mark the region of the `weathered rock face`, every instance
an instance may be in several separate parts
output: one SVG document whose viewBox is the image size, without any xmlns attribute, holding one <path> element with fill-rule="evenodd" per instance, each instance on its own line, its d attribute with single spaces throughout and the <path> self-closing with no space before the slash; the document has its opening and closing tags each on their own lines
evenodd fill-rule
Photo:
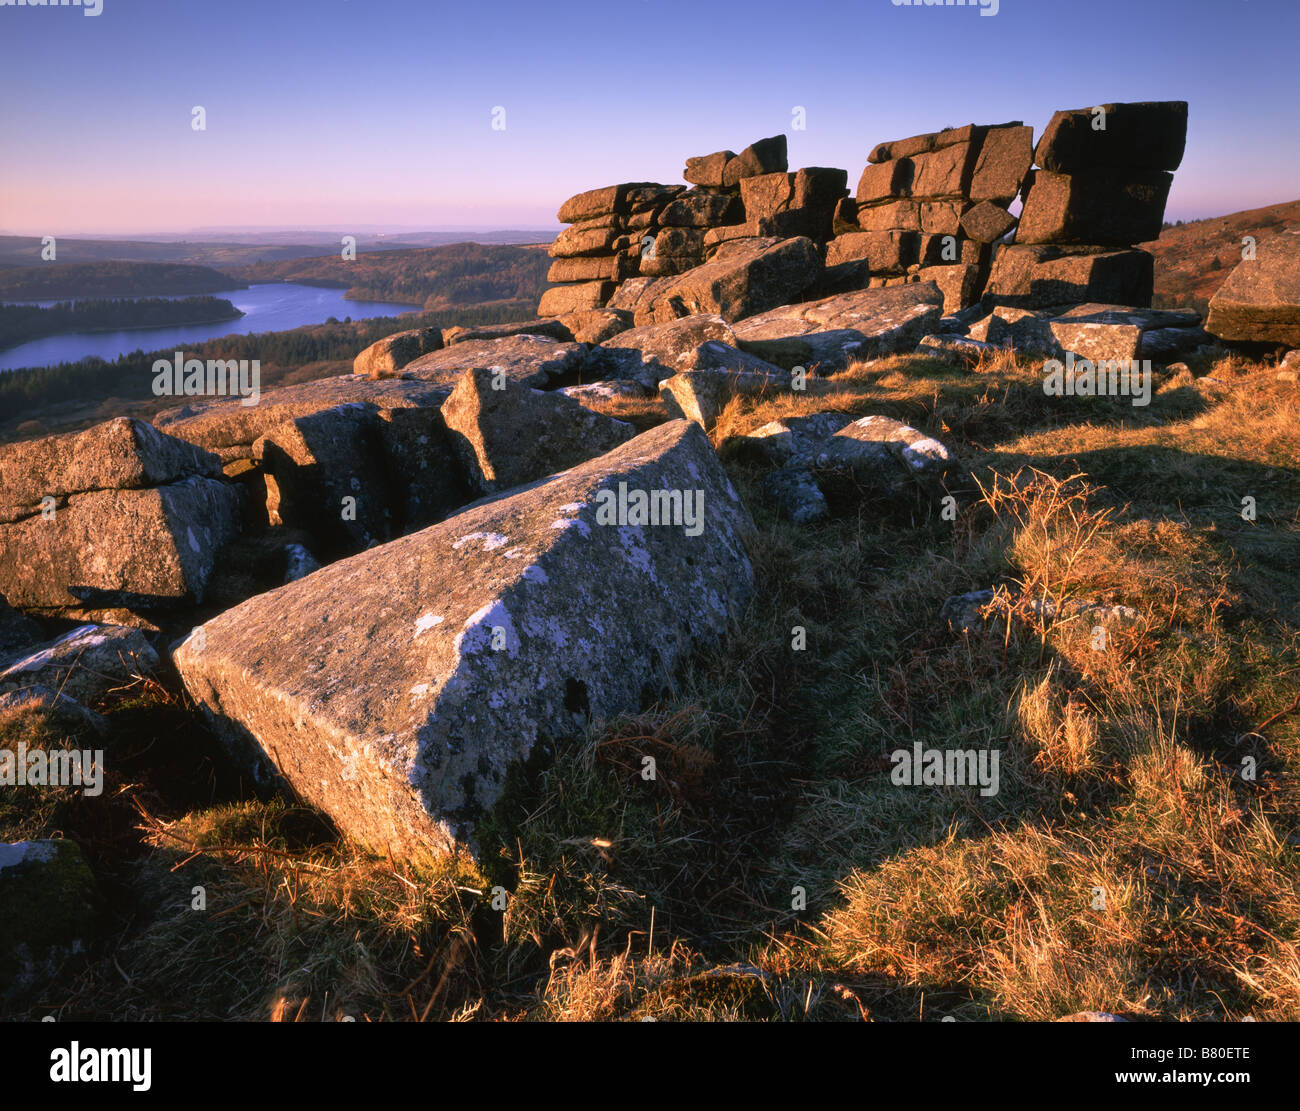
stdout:
<svg viewBox="0 0 1300 1111">
<path fill-rule="evenodd" d="M 1153 240 L 1159 236 L 1173 175 L 1165 172 L 1099 169 L 1068 174 L 1034 171 L 1027 180 L 1025 201 L 1016 236 L 1018 244 L 1043 243 L 1125 245 Z"/>
<path fill-rule="evenodd" d="M 210 450 L 223 460 L 252 459 L 252 444 L 269 429 L 285 421 L 353 402 L 368 403 L 385 408 L 440 406 L 448 390 L 426 382 L 391 379 L 377 380 L 353 374 L 308 382 L 264 391 L 257 406 L 243 406 L 238 399 L 213 399 L 163 411 L 154 419 L 157 427 L 168 434 Z"/>
<path fill-rule="evenodd" d="M 474 822 L 499 799 L 507 770 L 548 740 L 641 707 L 671 686 L 674 669 L 694 645 L 721 637 L 752 591 L 752 569 L 743 544 L 752 522 L 698 427 L 675 421 L 647 432 L 608 454 L 525 489 L 471 508 L 436 526 L 325 568 L 308 578 L 250 600 L 208 623 L 174 654 L 187 688 L 235 746 L 254 741 L 302 796 L 328 813 L 343 831 L 378 853 L 411 856 L 473 837 Z M 606 516 L 621 493 L 627 506 L 638 491 L 689 492 L 679 526 L 645 523 L 637 515 Z M 660 514 L 670 494 L 655 501 Z"/>
<path fill-rule="evenodd" d="M 1044 169 L 1056 173 L 1070 173 L 1092 168 L 1109 168 L 1130 171 L 1173 171 L 1179 167 L 1184 153 L 1188 120 L 1187 102 L 1139 102 L 1102 105 L 1100 115 L 1096 108 L 1058 111 L 1054 114 L 1035 151 L 1035 162 Z"/>
<path fill-rule="evenodd" d="M 975 242 L 984 244 L 991 243 L 1001 238 L 1017 225 L 1017 219 L 1009 214 L 1006 210 L 990 202 L 986 201 L 978 204 L 964 213 L 961 219 L 961 228 Z"/>
<path fill-rule="evenodd" d="M 269 524 L 306 529 L 316 538 L 324 551 L 356 551 L 391 538 L 394 530 L 391 508 L 394 498 L 379 463 L 377 413 L 371 406 L 352 403 L 284 422 L 260 438 L 254 445 L 254 458 L 265 473 L 268 494 L 267 507 Z"/>
<path fill-rule="evenodd" d="M 0 522 L 0 590 L 13 604 L 27 608 L 103 607 L 120 606 L 148 608 L 200 601 L 220 548 L 237 532 L 240 500 L 239 490 L 220 480 L 220 462 L 215 456 L 138 421 L 122 418 L 83 432 L 0 447 L 0 465 L 5 483 Z"/>
<path fill-rule="evenodd" d="M 407 533 L 440 521 L 472 498 L 455 455 L 449 433 L 440 410 L 431 408 L 380 409 L 376 415 L 376 429 L 383 470 L 394 495 L 392 505 L 397 533 Z"/>
<path fill-rule="evenodd" d="M 1002 246 L 995 257 L 985 296 L 988 305 L 1001 304 L 1025 308 L 1038 308 L 1087 301 L 1100 301 L 1138 306 L 1149 305 L 1153 291 L 1154 259 L 1149 253 L 1139 250 L 1107 250 L 1097 248 L 1026 244 Z"/>
<path fill-rule="evenodd" d="M 1300 234 L 1291 231 L 1258 243 L 1256 259 L 1240 262 L 1211 300 L 1206 327 L 1208 331 L 1227 341 L 1250 341 L 1292 346 L 1300 345 Z"/>
<path fill-rule="evenodd" d="M 476 340 L 460 343 L 414 361 L 404 369 L 404 374 L 449 389 L 454 388 L 464 371 L 475 368 L 502 367 L 508 379 L 537 388 L 566 384 L 569 378 L 575 379 L 589 352 L 586 344 L 560 342 L 547 337 L 522 334 L 493 340 Z"/>
<path fill-rule="evenodd" d="M 0 445 L 0 522 L 13 522 L 39 512 L 47 495 L 60 503 L 70 495 L 93 491 L 134 490 L 158 486 L 192 476 L 221 477 L 220 460 L 186 442 L 161 433 L 150 424 L 131 418 L 117 418 L 87 430 L 14 444 Z"/>
<path fill-rule="evenodd" d="M 34 840 L 0 844 L 0 997 L 11 998 L 17 993 L 38 987 L 68 956 L 82 951 L 94 935 L 97 922 L 97 893 L 94 878 L 76 843 L 65 840 Z"/>
<path fill-rule="evenodd" d="M 818 364 L 823 371 L 841 370 L 850 360 L 882 357 L 914 346 L 920 337 L 934 330 L 943 312 L 943 297 L 934 283 L 915 283 L 896 287 L 854 291 L 803 304 L 786 305 L 736 323 L 734 329 L 741 348 L 783 366 Z M 818 342 L 819 333 L 828 341 Z"/>
<path fill-rule="evenodd" d="M 443 333 L 437 326 L 400 332 L 380 340 L 366 348 L 356 356 L 353 366 L 354 373 L 374 378 L 390 377 L 408 363 L 422 355 L 440 349 L 444 343 Z"/>
<path fill-rule="evenodd" d="M 468 370 L 441 410 L 472 489 L 480 495 L 505 490 L 577 465 L 614 448 L 635 436 L 634 428 L 626 423 L 592 411 L 557 391 L 545 393 L 509 380 L 497 379 L 490 370 Z"/>
<path fill-rule="evenodd" d="M 581 311 L 566 314 L 561 320 L 571 333 L 573 340 L 580 343 L 595 344 L 602 343 L 616 335 L 633 327 L 633 318 L 630 312 L 609 308 Z"/>
<path fill-rule="evenodd" d="M 559 316 L 574 312 L 589 311 L 603 306 L 613 293 L 616 287 L 613 281 L 590 281 L 575 284 L 554 286 L 544 292 L 538 306 L 539 313 L 549 316 Z"/>
<path fill-rule="evenodd" d="M 670 281 L 656 296 L 652 310 L 656 320 L 663 321 L 687 315 L 716 313 L 728 321 L 734 321 L 790 301 L 817 280 L 822 268 L 820 255 L 812 241 L 802 236 L 785 240 L 769 238 L 747 239 L 721 245 L 710 261 Z"/>
<path fill-rule="evenodd" d="M 85 625 L 35 648 L 29 654 L 5 661 L 0 674 L 0 691 L 10 691 L 35 686 L 44 686 L 81 702 L 92 700 L 114 687 L 130 682 L 134 676 L 148 674 L 157 668 L 160 659 L 140 630 L 113 626 Z"/>
</svg>

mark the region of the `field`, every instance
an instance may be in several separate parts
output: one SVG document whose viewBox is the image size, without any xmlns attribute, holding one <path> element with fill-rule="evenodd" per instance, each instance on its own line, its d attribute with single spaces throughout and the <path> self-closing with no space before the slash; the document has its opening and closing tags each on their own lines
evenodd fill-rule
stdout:
<svg viewBox="0 0 1300 1111">
<path fill-rule="evenodd" d="M 1271 368 L 1220 353 L 1207 378 L 1168 378 L 1145 409 L 1120 400 L 1046 398 L 1039 368 L 1007 354 L 972 371 L 910 356 L 864 364 L 775 400 L 732 402 L 712 438 L 758 525 L 756 596 L 729 642 L 692 660 L 674 698 L 638 716 L 599 724 L 514 781 L 499 824 L 480 830 L 481 863 L 401 864 L 357 854 L 317 813 L 251 792 L 189 712 L 174 675 L 121 688 L 100 705 L 112 724 L 107 741 L 65 740 L 109 750 L 104 797 L 86 800 L 77 790 L 0 794 L 2 840 L 63 834 L 82 845 L 112 907 L 102 943 L 21 1012 L 69 1019 L 490 1019 L 1039 1020 L 1094 1008 L 1141 1019 L 1300 1019 L 1300 446 L 1300 395 Z M 774 517 L 736 438 L 775 417 L 830 409 L 898 417 L 951 445 L 976 480 L 955 521 L 850 497 L 827 525 L 801 527 Z M 895 785 L 888 754 L 917 745 L 999 752 L 999 792 Z M 991 586 L 1003 601 L 970 632 L 956 632 L 938 615 L 947 596 Z M 1045 598 L 1127 605 L 1137 616 L 1107 625 L 1100 644 L 1091 623 L 1034 605 Z M 0 722 L 0 744 L 56 745 L 61 739 L 19 719 Z M 665 417 L 659 401 L 617 401 L 605 410 L 647 428 Z M 643 756 L 655 757 L 657 778 L 642 779 Z"/>
</svg>

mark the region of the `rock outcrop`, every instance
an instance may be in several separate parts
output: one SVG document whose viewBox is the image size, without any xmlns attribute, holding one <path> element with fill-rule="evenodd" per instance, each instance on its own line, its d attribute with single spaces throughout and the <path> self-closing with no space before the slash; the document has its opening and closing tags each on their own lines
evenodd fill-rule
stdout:
<svg viewBox="0 0 1300 1111">
<path fill-rule="evenodd" d="M 220 461 L 212 454 L 131 418 L 120 418 L 81 432 L 0 447 L 0 590 L 13 605 L 29 609 L 124 606 L 145 609 L 201 602 L 219 552 L 238 530 L 240 492 L 223 479 Z"/>
<path fill-rule="evenodd" d="M 330 815 L 341 830 L 378 852 L 402 856 L 447 849 L 453 841 L 473 838 L 474 822 L 500 799 L 507 771 L 554 738 L 644 706 L 673 685 L 673 672 L 693 645 L 720 638 L 751 592 L 753 573 L 745 548 L 750 518 L 697 425 L 671 421 L 565 473 L 469 508 L 446 522 L 327 567 L 303 580 L 254 598 L 210 621 L 175 651 L 176 664 L 190 693 L 235 747 L 250 759 L 261 753 L 300 794 Z"/>
</svg>

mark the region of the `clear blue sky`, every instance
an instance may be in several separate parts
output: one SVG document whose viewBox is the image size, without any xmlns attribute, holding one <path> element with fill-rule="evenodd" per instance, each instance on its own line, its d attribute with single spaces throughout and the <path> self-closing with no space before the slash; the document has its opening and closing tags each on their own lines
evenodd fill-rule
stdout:
<svg viewBox="0 0 1300 1111">
<path fill-rule="evenodd" d="M 1123 100 L 1184 99 L 1191 103 L 1188 151 L 1171 196 L 1168 219 L 1214 215 L 1300 198 L 1300 0 L 1001 0 L 995 17 L 964 7 L 897 7 L 889 0 L 753 0 L 579 0 L 575 2 L 355 0 L 279 3 L 273 0 L 105 0 L 99 17 L 78 9 L 0 6 L 0 229 L 27 234 L 176 231 L 208 225 L 552 227 L 559 202 L 576 191 L 624 180 L 679 181 L 685 158 L 785 131 L 792 165 L 844 166 L 854 185 L 870 148 L 879 141 L 964 123 L 1022 119 L 1040 132 L 1054 110 Z M 206 108 L 207 131 L 191 129 L 193 106 Z M 794 107 L 806 109 L 806 131 L 791 130 Z M 505 130 L 490 127 L 496 106 L 505 107 Z"/>
</svg>

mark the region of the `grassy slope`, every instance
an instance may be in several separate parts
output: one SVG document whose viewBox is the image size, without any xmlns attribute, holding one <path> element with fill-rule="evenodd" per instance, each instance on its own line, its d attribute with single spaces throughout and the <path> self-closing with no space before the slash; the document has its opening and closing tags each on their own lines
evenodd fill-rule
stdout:
<svg viewBox="0 0 1300 1111">
<path fill-rule="evenodd" d="M 483 859 L 422 868 L 359 856 L 313 813 L 250 795 L 184 706 L 173 680 L 141 684 L 108 698 L 110 782 L 103 799 L 0 796 L 0 833 L 9 838 L 60 829 L 81 842 L 118 909 L 105 944 L 29 1009 L 66 1018 L 442 1019 L 502 1018 L 1042 1019 L 1088 1008 L 1173 1018 L 1300 1019 L 1300 793 L 1300 579 L 1300 395 L 1266 368 L 1225 359 L 1214 370 L 1223 383 L 1171 384 L 1144 410 L 1117 402 L 1044 398 L 1039 369 L 1005 358 L 974 373 L 908 357 L 851 369 L 813 392 L 728 408 L 714 437 L 758 524 L 756 598 L 730 643 L 692 661 L 673 700 L 562 745 L 552 768 L 519 776 L 500 825 L 482 831 Z M 760 475 L 730 448 L 728 438 L 783 414 L 827 408 L 897 416 L 950 442 L 987 491 L 952 523 L 867 503 L 814 529 L 776 520 L 760 496 Z M 1087 629 L 1065 621 L 1045 626 L 1024 609 L 1008 628 L 955 636 L 936 620 L 946 594 L 997 584 L 1022 592 L 1127 603 L 1142 615 L 1095 652 Z M 892 786 L 886 753 L 913 743 L 1001 749 L 1001 792 Z M 657 402 L 615 403 L 609 410 L 645 425 L 663 418 Z M 642 755 L 657 758 L 657 780 L 641 779 Z M 206 887 L 207 910 L 190 909 L 193 886 Z M 791 650 L 793 627 L 807 628 L 807 650 Z M 1257 499 L 1256 521 L 1239 515 L 1245 495 Z M 6 745 L 32 725 L 0 725 Z M 505 911 L 492 907 L 493 887 L 509 893 Z M 807 909 L 792 909 L 793 888 L 806 891 Z M 1245 756 L 1258 762 L 1254 781 L 1242 777 Z"/>
<path fill-rule="evenodd" d="M 1243 237 L 1252 235 L 1259 244 L 1293 226 L 1300 225 L 1300 200 L 1193 222 L 1164 230 L 1157 241 L 1141 245 L 1156 255 L 1155 305 L 1166 307 L 1195 307 L 1204 314 L 1210 298 L 1242 259 Z"/>
</svg>

